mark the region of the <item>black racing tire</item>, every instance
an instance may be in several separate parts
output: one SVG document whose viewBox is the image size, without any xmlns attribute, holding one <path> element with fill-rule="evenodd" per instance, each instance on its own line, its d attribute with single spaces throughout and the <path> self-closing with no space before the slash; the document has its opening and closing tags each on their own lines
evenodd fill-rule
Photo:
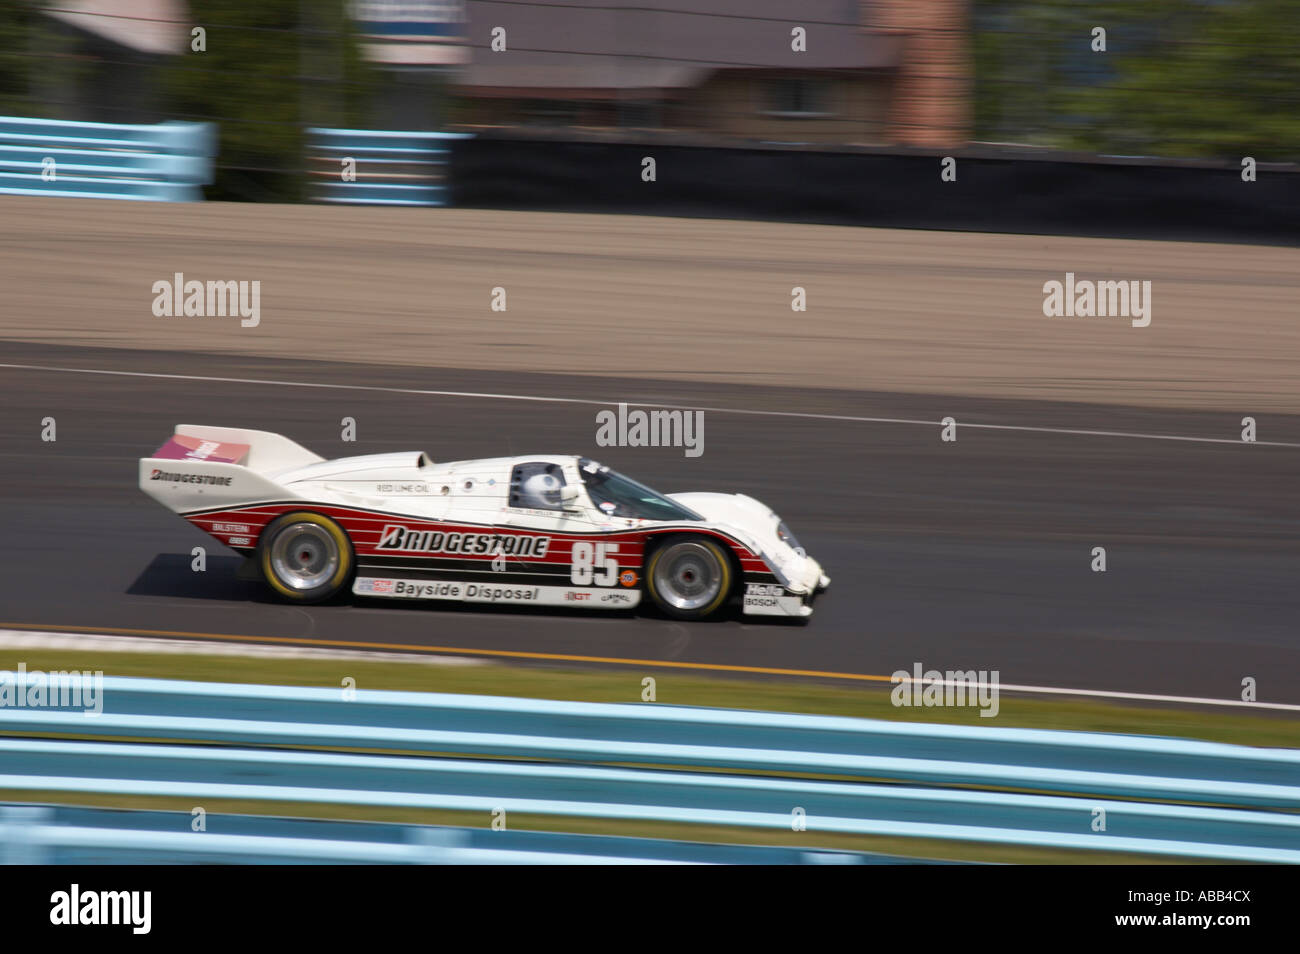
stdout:
<svg viewBox="0 0 1300 954">
<path fill-rule="evenodd" d="M 670 617 L 683 620 L 703 620 L 717 615 L 726 604 L 734 588 L 738 573 L 732 557 L 724 546 L 711 538 L 698 535 L 683 535 L 670 538 L 652 552 L 645 568 L 645 589 L 657 608 Z"/>
<path fill-rule="evenodd" d="M 355 553 L 348 535 L 335 521 L 316 513 L 303 511 L 283 514 L 266 527 L 260 535 L 257 550 L 257 564 L 265 581 L 280 596 L 295 603 L 310 604 L 328 600 L 350 586 L 355 570 Z"/>
</svg>

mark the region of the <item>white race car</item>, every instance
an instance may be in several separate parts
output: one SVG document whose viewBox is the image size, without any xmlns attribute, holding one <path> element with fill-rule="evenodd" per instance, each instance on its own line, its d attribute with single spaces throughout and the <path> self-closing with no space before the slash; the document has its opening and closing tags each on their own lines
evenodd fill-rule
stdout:
<svg viewBox="0 0 1300 954">
<path fill-rule="evenodd" d="M 830 583 L 818 562 L 807 556 L 780 518 L 758 500 L 739 494 L 703 493 L 661 494 L 586 457 L 539 455 L 436 463 L 419 450 L 326 460 L 281 435 L 255 430 L 183 425 L 156 453 L 139 461 L 139 486 L 147 494 L 252 561 L 268 584 L 286 599 L 306 604 L 325 600 L 348 588 L 359 596 L 625 610 L 638 605 L 644 592 L 663 613 L 678 619 L 700 619 L 718 614 L 736 593 L 746 614 L 807 618 L 813 597 Z"/>
</svg>

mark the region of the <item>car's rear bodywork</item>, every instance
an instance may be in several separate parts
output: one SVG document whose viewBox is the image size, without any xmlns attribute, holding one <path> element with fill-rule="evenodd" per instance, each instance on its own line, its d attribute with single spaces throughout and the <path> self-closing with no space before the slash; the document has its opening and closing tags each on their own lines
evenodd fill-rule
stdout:
<svg viewBox="0 0 1300 954">
<path fill-rule="evenodd" d="M 541 455 L 436 463 L 419 450 L 326 460 L 281 435 L 253 430 L 183 425 L 157 453 L 140 461 L 139 483 L 146 493 L 235 551 L 254 557 L 263 530 L 285 514 L 308 512 L 330 519 L 343 529 L 356 557 L 352 593 L 368 597 L 626 609 L 641 603 L 648 556 L 663 542 L 687 534 L 693 539 L 717 541 L 731 557 L 738 577 L 727 586 L 740 594 L 744 613 L 794 617 L 810 616 L 812 597 L 830 583 L 819 564 L 801 551 L 772 511 L 751 497 L 718 493 L 658 494 L 582 457 Z"/>
</svg>

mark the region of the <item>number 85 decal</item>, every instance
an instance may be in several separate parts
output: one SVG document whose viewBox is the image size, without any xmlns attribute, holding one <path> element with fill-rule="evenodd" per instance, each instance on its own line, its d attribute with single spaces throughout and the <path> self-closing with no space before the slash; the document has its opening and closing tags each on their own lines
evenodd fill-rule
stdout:
<svg viewBox="0 0 1300 954">
<path fill-rule="evenodd" d="M 573 543 L 572 556 L 571 581 L 577 585 L 586 585 L 613 586 L 617 581 L 619 570 L 617 560 L 609 554 L 618 553 L 619 544 L 593 543 L 584 541 Z"/>
</svg>

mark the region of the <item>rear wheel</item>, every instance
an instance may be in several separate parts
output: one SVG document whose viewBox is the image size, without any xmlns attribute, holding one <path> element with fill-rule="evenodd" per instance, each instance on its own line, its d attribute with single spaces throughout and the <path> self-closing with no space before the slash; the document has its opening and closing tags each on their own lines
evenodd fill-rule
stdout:
<svg viewBox="0 0 1300 954">
<path fill-rule="evenodd" d="M 734 577 L 731 559 L 722 546 L 708 538 L 693 536 L 674 539 L 653 552 L 646 569 L 646 587 L 654 603 L 666 614 L 675 618 L 689 620 L 704 619 L 717 613 L 725 603 L 733 587 Z"/>
<path fill-rule="evenodd" d="M 350 582 L 354 567 L 353 549 L 347 535 L 337 523 L 318 514 L 307 512 L 282 514 L 262 532 L 258 545 L 259 567 L 268 585 L 283 597 L 298 603 L 314 603 L 323 601 L 337 594 Z"/>
</svg>

